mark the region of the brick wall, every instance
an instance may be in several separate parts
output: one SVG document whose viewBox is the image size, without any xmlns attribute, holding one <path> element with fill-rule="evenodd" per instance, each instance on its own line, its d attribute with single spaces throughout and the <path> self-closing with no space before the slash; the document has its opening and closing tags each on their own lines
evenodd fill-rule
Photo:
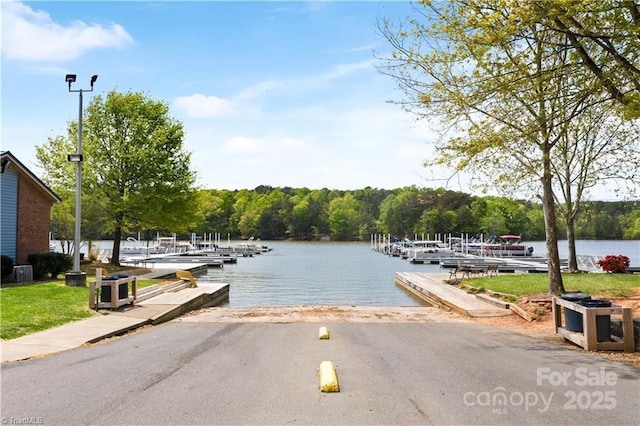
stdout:
<svg viewBox="0 0 640 426">
<path fill-rule="evenodd" d="M 32 180 L 21 174 L 18 183 L 18 207 L 17 244 L 17 264 L 23 264 L 27 263 L 27 256 L 32 253 L 44 253 L 49 252 L 50 209 L 51 211 L 52 202 L 49 196 L 45 194 L 41 188 L 35 184 Z"/>
</svg>

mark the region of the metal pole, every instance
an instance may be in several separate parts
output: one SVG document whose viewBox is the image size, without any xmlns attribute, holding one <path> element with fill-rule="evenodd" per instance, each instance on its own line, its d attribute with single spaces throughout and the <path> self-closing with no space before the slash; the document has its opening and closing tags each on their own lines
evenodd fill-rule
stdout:
<svg viewBox="0 0 640 426">
<path fill-rule="evenodd" d="M 73 268 L 74 272 L 80 272 L 80 245 L 81 223 L 81 201 L 82 179 L 82 161 L 77 161 L 76 180 L 75 220 L 74 239 L 74 257 Z M 79 108 L 77 153 L 80 159 L 82 157 L 82 120 L 83 98 L 83 90 L 79 89 Z"/>
</svg>

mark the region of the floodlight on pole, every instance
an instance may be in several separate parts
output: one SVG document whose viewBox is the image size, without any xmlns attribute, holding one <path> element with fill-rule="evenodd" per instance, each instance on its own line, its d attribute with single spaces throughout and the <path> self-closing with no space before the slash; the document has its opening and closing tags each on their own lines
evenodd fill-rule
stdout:
<svg viewBox="0 0 640 426">
<path fill-rule="evenodd" d="M 82 128 L 83 96 L 83 92 L 92 92 L 98 75 L 92 75 L 90 82 L 90 89 L 71 89 L 71 85 L 76 82 L 77 75 L 73 74 L 67 74 L 65 80 L 68 84 L 68 91 L 79 93 L 78 131 L 77 148 L 77 152 L 67 156 L 68 161 L 75 162 L 77 166 L 76 171 L 75 223 L 74 234 L 74 246 L 73 271 L 66 275 L 66 284 L 76 286 L 80 285 L 82 286 L 86 285 L 86 274 L 81 272 L 80 267 L 81 210 L 82 171 L 83 154 L 82 153 Z"/>
</svg>

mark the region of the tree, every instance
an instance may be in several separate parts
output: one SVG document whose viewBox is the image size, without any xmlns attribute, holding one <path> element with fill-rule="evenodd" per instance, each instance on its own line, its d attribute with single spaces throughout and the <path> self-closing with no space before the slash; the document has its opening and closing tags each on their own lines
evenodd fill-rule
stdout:
<svg viewBox="0 0 640 426">
<path fill-rule="evenodd" d="M 591 86 L 594 93 L 607 93 L 613 100 L 622 105 L 628 117 L 640 117 L 640 31 L 640 4 L 634 0 L 589 0 L 560 2 L 556 0 L 538 0 L 530 2 L 516 11 L 550 29 L 566 37 L 572 48 L 576 63 L 596 78 L 596 83 Z"/>
<path fill-rule="evenodd" d="M 256 235 L 257 230 L 257 224 L 260 214 L 257 203 L 253 200 L 258 196 L 247 189 L 243 189 L 236 194 L 236 200 L 233 207 L 232 221 L 236 223 L 240 235 L 248 238 Z"/>
<path fill-rule="evenodd" d="M 307 236 L 311 235 L 312 229 L 312 224 L 310 218 L 310 214 L 309 203 L 305 196 L 295 195 L 291 199 L 292 206 L 291 213 L 291 218 L 287 232 L 288 235 L 294 238 L 304 238 Z"/>
<path fill-rule="evenodd" d="M 133 227 L 144 229 L 170 230 L 174 232 L 185 232 L 198 221 L 200 210 L 194 188 L 195 173 L 190 166 L 190 154 L 183 150 L 183 126 L 168 115 L 168 105 L 163 102 L 154 100 L 142 93 L 119 93 L 113 90 L 104 98 L 99 95 L 94 97 L 83 113 L 83 195 L 85 199 L 91 199 L 93 211 L 98 211 L 107 220 L 104 224 L 105 230 L 112 232 L 114 241 L 111 264 L 119 265 L 120 243 L 123 232 L 129 232 Z M 50 138 L 45 144 L 37 147 L 37 159 L 47 175 L 47 180 L 66 188 L 72 188 L 76 183 L 65 156 L 70 152 L 74 152 L 78 126 L 74 121 L 68 124 L 67 135 Z"/>
<path fill-rule="evenodd" d="M 424 208 L 424 204 L 420 198 L 420 191 L 415 187 L 406 187 L 400 189 L 397 194 L 392 194 L 386 197 L 381 204 L 380 209 L 380 220 L 381 230 L 386 233 L 391 233 L 393 236 L 401 238 L 410 236 L 415 233 Z"/>
<path fill-rule="evenodd" d="M 469 170 L 489 176 L 493 184 L 508 183 L 513 187 L 518 185 L 511 172 L 515 164 L 530 176 L 540 179 L 541 197 L 544 211 L 549 273 L 549 292 L 559 294 L 563 289 L 558 250 L 553 187 L 552 152 L 558 141 L 566 115 L 559 114 L 584 101 L 584 92 L 563 90 L 574 67 L 568 59 L 567 42 L 561 35 L 517 14 L 520 4 L 499 0 L 490 1 L 472 0 L 431 3 L 416 11 L 418 16 L 397 27 L 386 20 L 379 29 L 395 50 L 380 69 L 398 82 L 408 99 L 402 103 L 405 108 L 423 118 L 435 118 L 448 127 L 437 150 L 437 158 L 431 164 L 442 164 L 461 170 Z"/>
<path fill-rule="evenodd" d="M 417 226 L 420 229 L 415 229 L 416 233 L 420 233 L 425 232 L 430 235 L 435 235 L 439 233 L 446 234 L 457 232 L 456 214 L 454 211 L 448 210 L 442 210 L 436 207 L 435 208 L 424 210 Z"/>
<path fill-rule="evenodd" d="M 637 240 L 640 239 L 640 208 L 635 208 L 627 215 L 623 219 L 625 223 L 623 230 L 623 235 L 625 239 Z"/>
<path fill-rule="evenodd" d="M 329 218 L 328 218 L 332 237 L 342 240 L 355 238 L 358 234 L 359 216 L 360 204 L 349 191 L 344 196 L 333 199 L 329 204 L 328 208 Z"/>
<path fill-rule="evenodd" d="M 577 255 L 575 243 L 576 237 L 576 223 L 586 192 L 595 185 L 606 180 L 618 182 L 620 187 L 626 188 L 626 194 L 634 194 L 634 185 L 640 184 L 640 175 L 637 168 L 640 163 L 640 146 L 637 122 L 628 122 L 615 115 L 608 104 L 594 103 L 588 107 L 581 109 L 580 113 L 566 123 L 553 155 L 552 167 L 556 182 L 554 186 L 558 211 L 565 221 L 566 233 L 568 244 L 568 266 L 570 271 L 578 271 Z"/>
<path fill-rule="evenodd" d="M 279 189 L 276 189 L 261 197 L 260 202 L 260 211 L 259 218 L 257 222 L 257 234 L 260 238 L 271 239 L 280 238 L 285 235 L 288 226 L 290 209 L 289 204 L 290 196 Z"/>
<path fill-rule="evenodd" d="M 72 254 L 75 222 L 74 217 L 75 208 L 74 207 L 74 199 L 73 192 L 67 190 L 59 187 L 55 192 L 60 196 L 62 202 L 53 205 L 51 211 L 51 219 L 54 238 L 60 241 L 62 253 L 68 254 Z"/>
</svg>

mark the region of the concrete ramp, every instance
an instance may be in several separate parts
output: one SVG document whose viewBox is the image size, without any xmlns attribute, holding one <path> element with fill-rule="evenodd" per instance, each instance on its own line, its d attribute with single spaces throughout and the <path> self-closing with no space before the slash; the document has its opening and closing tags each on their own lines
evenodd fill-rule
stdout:
<svg viewBox="0 0 640 426">
<path fill-rule="evenodd" d="M 466 292 L 456 287 L 443 283 L 446 274 L 413 273 L 405 272 L 398 272 L 395 276 L 395 283 L 405 288 L 431 304 L 449 309 L 464 315 L 472 317 L 491 317 L 512 315 L 511 309 L 504 309 L 497 307 Z"/>
<path fill-rule="evenodd" d="M 146 308 L 157 308 L 158 314 L 149 317 L 150 323 L 155 325 L 175 318 L 188 312 L 205 307 L 214 306 L 228 301 L 229 293 L 229 283 L 198 283 L 198 287 L 192 288 L 186 288 L 176 292 L 167 292 L 140 303 L 138 306 Z"/>
</svg>

